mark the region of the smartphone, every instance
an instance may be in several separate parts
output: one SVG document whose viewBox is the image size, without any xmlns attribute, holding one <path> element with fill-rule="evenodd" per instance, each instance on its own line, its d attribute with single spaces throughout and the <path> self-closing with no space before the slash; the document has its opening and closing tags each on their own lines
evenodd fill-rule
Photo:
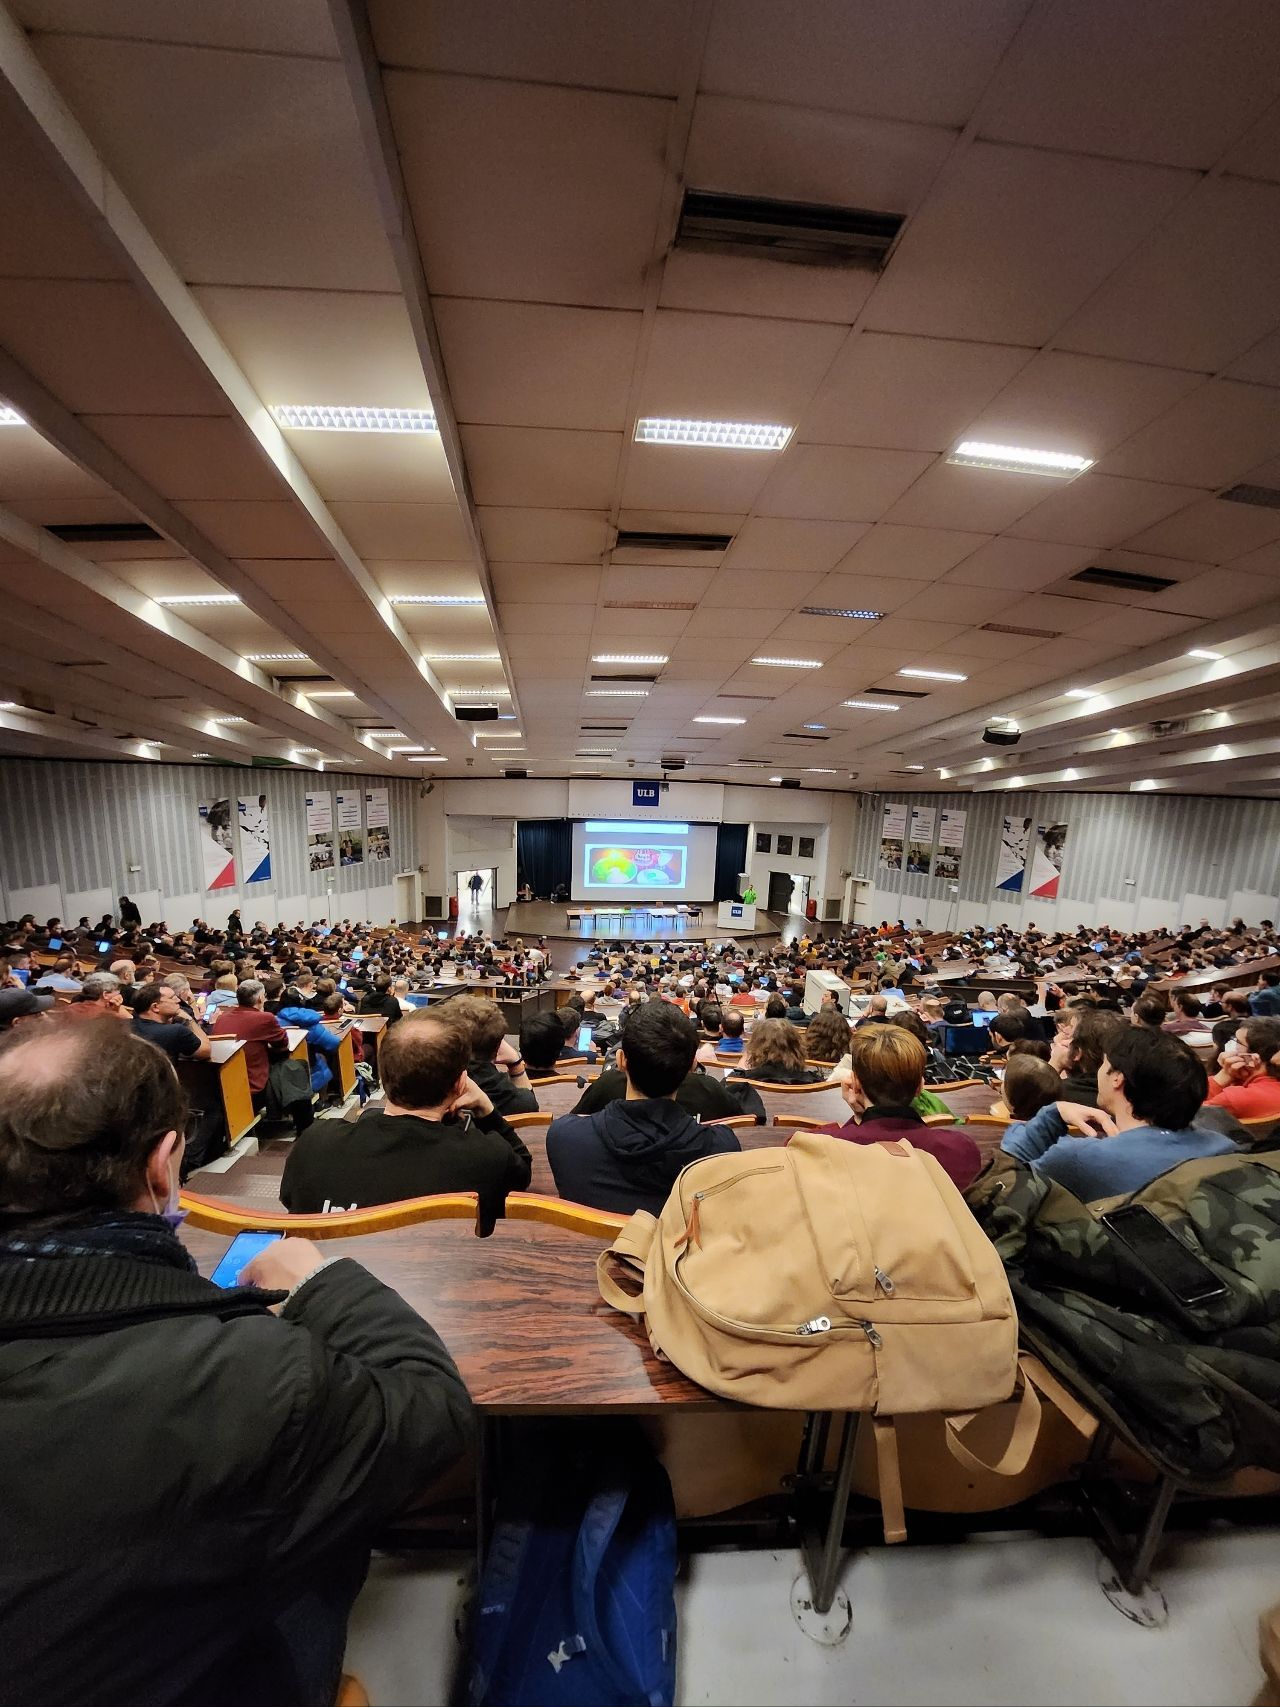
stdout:
<svg viewBox="0 0 1280 1707">
<path fill-rule="evenodd" d="M 352 950 L 351 957 L 352 961 L 357 964 L 365 958 L 365 950 L 357 948 Z"/>
<path fill-rule="evenodd" d="M 1129 1205 L 1101 1217 L 1102 1224 L 1127 1247 L 1145 1268 L 1183 1305 L 1194 1305 L 1225 1295 L 1228 1289 L 1206 1262 L 1181 1241 L 1151 1210 L 1142 1205 Z"/>
<path fill-rule="evenodd" d="M 112 944 L 110 940 L 103 940 L 98 942 L 97 949 L 100 954 L 106 954 L 111 950 Z"/>
<path fill-rule="evenodd" d="M 231 1288 L 237 1286 L 240 1273 L 265 1248 L 285 1235 L 278 1231 L 243 1231 L 234 1238 L 210 1276 L 212 1283 L 223 1288 Z"/>
<path fill-rule="evenodd" d="M 581 1053 L 586 1053 L 592 1046 L 592 1033 L 590 1025 L 584 1024 L 578 1030 L 576 1048 Z"/>
<path fill-rule="evenodd" d="M 338 989 L 344 992 L 348 989 L 348 981 L 346 977 L 343 977 L 339 982 Z"/>
<path fill-rule="evenodd" d="M 50 951 L 57 952 L 63 947 L 63 940 L 59 937 L 51 937 L 48 941 L 48 948 Z"/>
</svg>

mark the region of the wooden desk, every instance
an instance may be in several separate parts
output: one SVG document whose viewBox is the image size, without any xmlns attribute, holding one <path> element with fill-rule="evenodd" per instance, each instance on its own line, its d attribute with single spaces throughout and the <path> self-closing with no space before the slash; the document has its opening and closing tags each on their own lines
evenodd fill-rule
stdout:
<svg viewBox="0 0 1280 1707">
<path fill-rule="evenodd" d="M 1221 985 L 1230 990 L 1253 985 L 1262 971 L 1280 969 L 1280 956 L 1271 956 L 1223 968 L 1212 968 L 1154 981 L 1151 987 L 1157 990 L 1179 990 L 1197 992 Z"/>
<path fill-rule="evenodd" d="M 378 1062 L 378 1051 L 381 1038 L 388 1025 L 387 1019 L 380 1015 L 357 1015 L 353 1021 L 354 1027 L 360 1031 L 362 1035 L 365 1061 L 370 1065 L 375 1082 L 379 1081 Z"/>
<path fill-rule="evenodd" d="M 340 1089 L 344 1098 L 351 1095 L 356 1089 L 357 1081 L 353 1044 L 351 1034 L 353 1027 L 349 1025 L 343 1030 L 342 1039 L 336 1054 L 336 1066 Z"/>
<path fill-rule="evenodd" d="M 194 1108 L 206 1108 L 219 1101 L 224 1115 L 227 1144 L 230 1148 L 252 1129 L 259 1117 L 253 1108 L 245 1059 L 245 1047 L 242 1041 L 229 1038 L 211 1039 L 211 1056 L 205 1061 L 187 1060 L 177 1064 L 177 1074 Z"/>
</svg>

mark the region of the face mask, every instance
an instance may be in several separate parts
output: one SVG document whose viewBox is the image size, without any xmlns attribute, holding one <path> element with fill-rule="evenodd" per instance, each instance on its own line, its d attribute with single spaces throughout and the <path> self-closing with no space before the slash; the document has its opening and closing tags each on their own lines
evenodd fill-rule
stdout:
<svg viewBox="0 0 1280 1707">
<path fill-rule="evenodd" d="M 149 1187 L 154 1213 L 175 1231 L 186 1220 L 188 1212 L 178 1206 L 180 1189 L 174 1182 L 172 1174 L 170 1172 L 170 1192 L 165 1208 L 161 1209 L 156 1201 L 154 1193 Z"/>
<path fill-rule="evenodd" d="M 1241 1052 L 1241 1046 L 1239 1042 L 1236 1038 L 1231 1038 L 1225 1043 L 1223 1053 L 1230 1055 L 1234 1055 Z"/>
</svg>

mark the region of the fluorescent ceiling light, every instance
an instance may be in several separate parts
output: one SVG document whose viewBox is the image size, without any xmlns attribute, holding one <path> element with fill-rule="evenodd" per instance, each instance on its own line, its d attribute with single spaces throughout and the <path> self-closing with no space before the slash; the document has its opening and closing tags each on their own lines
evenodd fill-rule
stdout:
<svg viewBox="0 0 1280 1707">
<path fill-rule="evenodd" d="M 423 749 L 419 746 L 402 746 L 398 745 L 388 747 L 387 751 L 389 756 L 416 753 L 420 753 Z"/>
<path fill-rule="evenodd" d="M 300 652 L 268 652 L 244 654 L 246 661 L 255 663 L 274 662 L 310 662 L 308 654 Z"/>
<path fill-rule="evenodd" d="M 370 729 L 366 728 L 356 732 L 366 737 L 381 740 L 395 740 L 404 738 L 404 732 L 394 729 Z"/>
<path fill-rule="evenodd" d="M 727 725 L 743 725 L 747 719 L 741 717 L 700 715 L 693 718 L 692 722 L 700 724 Z"/>
<path fill-rule="evenodd" d="M 1079 781 L 1079 772 L 1074 768 L 1067 768 L 1063 773 L 1062 780 L 1067 781 Z"/>
<path fill-rule="evenodd" d="M 821 667 L 821 661 L 817 660 L 769 656 L 755 656 L 750 659 L 751 665 L 771 667 L 794 668 L 812 668 Z"/>
<path fill-rule="evenodd" d="M 648 417 L 637 420 L 634 438 L 640 443 L 774 451 L 784 448 L 794 429 L 785 425 Z"/>
<path fill-rule="evenodd" d="M 904 767 L 907 771 L 920 772 L 924 771 L 925 766 L 920 764 L 909 764 Z"/>
<path fill-rule="evenodd" d="M 819 616 L 868 621 L 882 620 L 884 613 L 878 610 L 834 607 L 802 606 L 799 613 Z"/>
<path fill-rule="evenodd" d="M 497 721 L 512 721 L 516 720 L 516 714 L 508 712 L 506 713 L 499 713 Z"/>
<path fill-rule="evenodd" d="M 245 717 L 237 715 L 224 715 L 211 718 L 210 722 L 216 725 L 225 726 L 244 725 L 248 721 Z"/>
<path fill-rule="evenodd" d="M 1221 661 L 1224 655 L 1217 651 L 1206 649 L 1193 649 L 1187 652 L 1186 657 L 1208 661 Z"/>
<path fill-rule="evenodd" d="M 845 707 L 862 710 L 883 711 L 897 711 L 901 709 L 898 704 L 884 701 L 873 700 L 850 699 L 840 703 Z"/>
<path fill-rule="evenodd" d="M 521 731 L 496 732 L 486 731 L 476 731 L 476 738 L 482 740 L 499 740 L 506 741 L 523 738 Z"/>
<path fill-rule="evenodd" d="M 815 731 L 824 731 L 827 725 L 819 723 L 806 723 L 801 726 L 806 730 Z"/>
<path fill-rule="evenodd" d="M 1084 688 L 1073 688 L 1065 691 L 1064 697 L 1081 700 L 1097 697 L 1096 690 Z"/>
<path fill-rule="evenodd" d="M 272 413 L 280 426 L 296 429 L 364 433 L 434 433 L 437 429 L 435 414 L 429 410 L 333 405 L 281 405 L 273 408 Z"/>
<path fill-rule="evenodd" d="M 500 654 L 496 652 L 487 653 L 437 653 L 425 654 L 428 662 L 482 662 L 487 663 L 500 662 Z"/>
<path fill-rule="evenodd" d="M 577 750 L 577 756 L 588 756 L 607 755 L 617 752 L 617 747 L 590 747 Z"/>
<path fill-rule="evenodd" d="M 0 426 L 21 426 L 26 425 L 24 418 L 14 409 L 8 405 L 0 404 Z"/>
<path fill-rule="evenodd" d="M 951 682 L 963 682 L 968 679 L 965 674 L 920 668 L 904 668 L 894 672 L 898 675 L 911 678 Z"/>
<path fill-rule="evenodd" d="M 768 778 L 770 783 L 781 783 L 784 778 L 780 775 L 773 775 Z"/>
<path fill-rule="evenodd" d="M 486 602 L 481 595 L 401 595 L 392 597 L 389 601 L 393 606 L 443 606 L 447 607 L 470 606 L 482 606 Z"/>
<path fill-rule="evenodd" d="M 591 689 L 586 691 L 586 697 L 646 697 L 649 689 Z"/>
<path fill-rule="evenodd" d="M 658 654 L 598 654 L 592 656 L 592 662 L 607 664 L 642 664 L 663 665 L 669 661 L 668 655 Z"/>
<path fill-rule="evenodd" d="M 412 754 L 406 756 L 406 762 L 446 762 L 448 756 L 444 755 L 432 753 L 433 754 Z"/>
<path fill-rule="evenodd" d="M 811 774 L 837 774 L 836 768 L 830 767 L 803 767 L 805 772 Z"/>
<path fill-rule="evenodd" d="M 316 689 L 306 688 L 301 690 L 304 696 L 311 699 L 319 698 L 357 697 L 353 690 L 333 689 Z"/>
<path fill-rule="evenodd" d="M 158 597 L 155 602 L 164 607 L 232 606 L 241 604 L 240 596 L 230 593 L 216 594 L 177 595 Z"/>
<path fill-rule="evenodd" d="M 948 463 L 1004 471 L 1037 474 L 1060 478 L 1074 478 L 1093 465 L 1093 459 L 1073 454 L 997 444 L 981 441 L 962 441 L 947 458 Z"/>
<path fill-rule="evenodd" d="M 212 754 L 205 752 L 196 752 L 191 755 L 196 759 L 208 759 L 212 758 Z"/>
<path fill-rule="evenodd" d="M 4 700 L 0 702 L 0 711 L 5 710 L 19 709 L 19 703 L 11 700 Z"/>
<path fill-rule="evenodd" d="M 510 697 L 510 690 L 504 687 L 481 687 L 455 686 L 444 690 L 453 698 L 460 698 L 469 703 L 482 703 L 487 700 Z"/>
<path fill-rule="evenodd" d="M 1149 791 L 1153 790 L 1157 787 L 1157 783 L 1155 779 L 1140 779 L 1131 784 L 1134 791 Z"/>
<path fill-rule="evenodd" d="M 321 750 L 314 747 L 307 746 L 305 747 L 297 747 L 293 750 L 301 754 L 308 755 L 317 755 Z"/>
<path fill-rule="evenodd" d="M 166 743 L 154 738 L 138 738 L 138 744 L 142 746 L 151 747 L 160 747 Z"/>
</svg>

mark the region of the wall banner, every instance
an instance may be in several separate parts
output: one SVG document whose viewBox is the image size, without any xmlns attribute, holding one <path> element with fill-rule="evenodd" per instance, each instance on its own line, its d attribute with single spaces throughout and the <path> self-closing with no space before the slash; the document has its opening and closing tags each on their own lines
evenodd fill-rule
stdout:
<svg viewBox="0 0 1280 1707">
<path fill-rule="evenodd" d="M 879 853 L 879 864 L 884 869 L 897 872 L 902 869 L 904 842 L 906 833 L 908 809 L 906 803 L 886 803 L 883 809 L 882 826 L 882 837 Z"/>
<path fill-rule="evenodd" d="M 330 876 L 334 868 L 332 797 L 328 792 L 321 794 L 306 794 L 306 815 L 309 873 Z"/>
<path fill-rule="evenodd" d="M 234 850 L 231 823 L 231 805 L 229 797 L 198 802 L 198 811 L 204 887 L 208 892 L 234 888 L 236 880 Z"/>
<path fill-rule="evenodd" d="M 941 812 L 938 849 L 934 862 L 934 876 L 956 882 L 959 876 L 967 815 L 966 811 L 943 808 Z"/>
<path fill-rule="evenodd" d="M 1002 834 L 998 857 L 995 887 L 998 893 L 1021 894 L 1029 846 L 1032 818 L 1004 816 L 1002 823 Z"/>
<path fill-rule="evenodd" d="M 389 830 L 389 790 L 385 788 L 365 790 L 366 851 L 370 862 L 390 862 L 391 852 Z"/>
<path fill-rule="evenodd" d="M 238 798 L 238 805 L 244 878 L 247 883 L 269 881 L 272 875 L 270 841 L 270 832 L 267 795 L 263 793 L 255 796 Z"/>
<path fill-rule="evenodd" d="M 1030 878 L 1030 894 L 1043 898 L 1057 898 L 1068 826 L 1062 822 L 1037 824 L 1036 828 Z"/>
<path fill-rule="evenodd" d="M 930 875 L 933 867 L 933 848 L 936 818 L 936 809 L 931 806 L 913 806 L 910 811 L 910 832 L 908 844 L 906 869 L 908 873 Z"/>
<path fill-rule="evenodd" d="M 362 796 L 360 791 L 340 791 L 336 794 L 340 865 L 345 867 L 364 864 L 364 845 L 362 823 Z"/>
</svg>

